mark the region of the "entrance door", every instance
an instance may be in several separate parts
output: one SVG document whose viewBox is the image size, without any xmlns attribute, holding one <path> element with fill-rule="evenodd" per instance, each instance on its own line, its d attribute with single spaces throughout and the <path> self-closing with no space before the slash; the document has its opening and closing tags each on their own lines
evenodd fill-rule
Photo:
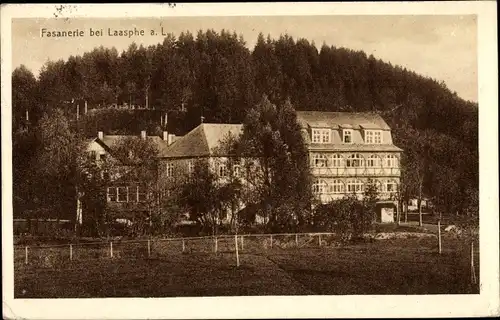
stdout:
<svg viewBox="0 0 500 320">
<path fill-rule="evenodd" d="M 381 210 L 381 222 L 384 223 L 393 223 L 394 221 L 394 208 L 390 207 L 382 207 Z"/>
</svg>

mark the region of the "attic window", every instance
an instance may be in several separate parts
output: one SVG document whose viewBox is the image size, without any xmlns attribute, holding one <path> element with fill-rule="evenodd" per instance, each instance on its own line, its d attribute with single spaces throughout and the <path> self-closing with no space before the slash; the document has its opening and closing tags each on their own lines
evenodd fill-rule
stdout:
<svg viewBox="0 0 500 320">
<path fill-rule="evenodd" d="M 330 138 L 331 134 L 330 133 L 330 129 L 313 129 L 312 132 L 312 142 L 315 143 L 330 143 Z"/>
<path fill-rule="evenodd" d="M 343 143 L 352 143 L 352 129 L 343 129 Z"/>
<path fill-rule="evenodd" d="M 382 142 L 382 135 L 380 130 L 366 130 L 365 133 L 365 143 L 370 144 L 381 144 Z"/>
</svg>

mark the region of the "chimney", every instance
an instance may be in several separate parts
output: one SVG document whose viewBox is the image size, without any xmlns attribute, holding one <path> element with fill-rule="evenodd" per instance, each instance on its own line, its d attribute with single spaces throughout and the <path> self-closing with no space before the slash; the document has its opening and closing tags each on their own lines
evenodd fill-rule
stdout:
<svg viewBox="0 0 500 320">
<path fill-rule="evenodd" d="M 103 140 L 103 135 L 104 137 L 103 131 L 98 131 L 98 139 Z"/>
<path fill-rule="evenodd" d="M 146 131 L 144 130 L 142 131 L 141 132 L 141 137 L 142 139 L 146 139 L 147 135 Z"/>
<path fill-rule="evenodd" d="M 168 115 L 166 111 L 164 118 L 164 128 L 167 129 L 168 117 Z"/>
<path fill-rule="evenodd" d="M 204 122 L 205 117 L 203 116 L 201 116 L 200 119 L 201 123 L 205 123 Z"/>
<path fill-rule="evenodd" d="M 168 137 L 167 144 L 170 145 L 174 142 L 175 136 L 174 134 L 168 134 Z"/>
<path fill-rule="evenodd" d="M 167 142 L 168 142 L 168 131 L 163 131 L 163 140 Z"/>
</svg>

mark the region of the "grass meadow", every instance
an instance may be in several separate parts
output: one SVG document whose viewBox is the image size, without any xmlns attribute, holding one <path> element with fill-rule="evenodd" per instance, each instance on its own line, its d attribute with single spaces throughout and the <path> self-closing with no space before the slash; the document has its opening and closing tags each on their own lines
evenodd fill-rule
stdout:
<svg viewBox="0 0 500 320">
<path fill-rule="evenodd" d="M 209 239 L 178 241 L 152 241 L 148 247 L 147 242 L 133 243 L 114 243 L 112 258 L 108 244 L 75 246 L 69 253 L 68 245 L 40 250 L 30 249 L 29 262 L 25 264 L 24 249 L 18 248 L 15 252 L 15 298 L 80 298 L 103 297 L 188 297 L 213 296 L 294 295 L 430 294 L 460 294 L 479 293 L 479 286 L 471 284 L 470 248 L 461 240 L 444 237 L 442 254 L 437 253 L 437 238 L 431 235 L 426 237 L 416 237 L 376 240 L 344 246 L 336 245 L 327 237 L 302 236 L 298 238 L 291 236 L 274 237 L 272 247 L 270 238 L 245 237 L 243 244 L 238 241 L 240 267 L 236 266 L 235 244 L 234 237 L 219 239 L 216 253 L 214 241 Z M 479 280 L 479 256 L 475 253 L 475 274 Z"/>
</svg>

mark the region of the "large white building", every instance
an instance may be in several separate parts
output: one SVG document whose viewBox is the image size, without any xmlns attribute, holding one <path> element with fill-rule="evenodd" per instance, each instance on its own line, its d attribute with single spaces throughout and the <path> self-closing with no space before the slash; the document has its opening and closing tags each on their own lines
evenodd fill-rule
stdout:
<svg viewBox="0 0 500 320">
<path fill-rule="evenodd" d="M 380 219 L 385 222 L 393 219 L 394 209 L 397 209 L 396 195 L 400 181 L 400 159 L 402 150 L 393 144 L 391 129 L 379 114 L 371 113 L 362 113 L 299 111 L 297 114 L 309 152 L 311 170 L 314 178 L 313 191 L 319 201 L 323 203 L 342 198 L 347 194 L 355 193 L 361 198 L 367 183 L 374 183 L 379 193 L 380 203 Z"/>
</svg>

